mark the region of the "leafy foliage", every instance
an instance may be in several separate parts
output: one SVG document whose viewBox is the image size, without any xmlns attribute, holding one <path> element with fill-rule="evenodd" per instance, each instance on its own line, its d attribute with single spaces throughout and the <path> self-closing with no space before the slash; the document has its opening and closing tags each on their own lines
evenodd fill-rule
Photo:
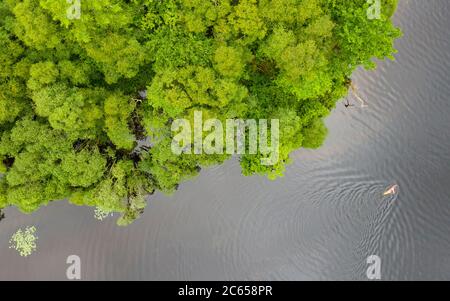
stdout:
<svg viewBox="0 0 450 301">
<path fill-rule="evenodd" d="M 33 226 L 27 227 L 24 231 L 20 229 L 15 233 L 13 235 L 10 241 L 11 246 L 9 247 L 18 251 L 21 256 L 26 257 L 32 254 L 36 249 L 36 242 L 38 238 L 35 236 L 36 228 Z"/>
<path fill-rule="evenodd" d="M 393 58 L 393 42 L 400 34 L 390 20 L 396 6 L 396 0 L 382 0 L 382 16 L 377 20 L 369 20 L 366 13 L 369 5 L 366 0 L 130 0 L 108 0 L 82 1 L 81 19 L 67 19 L 67 1 L 42 0 L 5 0 L 0 3 L 0 101 L 0 197 L 0 209 L 12 205 L 30 213 L 51 201 L 68 198 L 73 204 L 101 208 L 102 212 L 121 212 L 120 225 L 129 224 L 144 211 L 145 196 L 159 190 L 169 193 L 174 191 L 182 181 L 196 176 L 201 168 L 224 162 L 229 155 L 176 155 L 171 152 L 171 121 L 177 118 L 192 120 L 194 110 L 202 110 L 204 118 L 280 119 L 280 161 L 274 166 L 262 166 L 260 161 L 261 154 L 241 156 L 243 175 L 266 174 L 271 178 L 281 177 L 291 152 L 301 147 L 316 148 L 322 144 L 327 132 L 322 120 L 347 92 L 351 74 L 359 66 L 374 67 L 373 58 Z M 147 91 L 147 97 L 138 96 L 141 91 Z"/>
</svg>

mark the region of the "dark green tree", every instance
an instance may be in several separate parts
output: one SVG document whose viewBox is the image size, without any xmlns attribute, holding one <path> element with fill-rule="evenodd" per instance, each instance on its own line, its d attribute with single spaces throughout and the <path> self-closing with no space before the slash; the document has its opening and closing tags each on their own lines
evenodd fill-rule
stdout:
<svg viewBox="0 0 450 301">
<path fill-rule="evenodd" d="M 185 180 L 196 176 L 202 168 L 221 163 L 228 159 L 229 155 L 174 154 L 171 150 L 172 137 L 171 124 L 174 119 L 193 120 L 194 111 L 202 110 L 204 118 L 229 119 L 280 119 L 280 151 L 278 163 L 270 167 L 261 164 L 262 153 L 242 155 L 240 159 L 243 175 L 264 174 L 272 178 L 281 177 L 291 152 L 302 147 L 317 148 L 323 143 L 327 133 L 323 120 L 334 107 L 337 101 L 348 93 L 351 75 L 358 66 L 375 67 L 374 59 L 394 58 L 394 40 L 400 36 L 400 30 L 393 26 L 391 19 L 396 7 L 396 0 L 383 0 L 381 15 L 375 19 L 368 18 L 369 3 L 365 0 L 134 0 L 109 0 L 81 1 L 81 18 L 68 18 L 66 1 L 42 0 L 2 0 L 0 4 L 0 197 L 0 209 L 15 205 L 24 212 L 32 212 L 52 201 L 67 199 L 73 204 L 97 207 L 106 212 L 121 212 L 120 225 L 129 224 L 143 212 L 147 196 L 157 190 L 171 193 Z"/>
</svg>

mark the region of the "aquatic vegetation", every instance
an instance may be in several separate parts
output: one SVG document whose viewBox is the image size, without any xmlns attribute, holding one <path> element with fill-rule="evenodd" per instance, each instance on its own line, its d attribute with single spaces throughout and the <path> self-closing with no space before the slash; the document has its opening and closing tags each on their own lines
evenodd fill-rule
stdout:
<svg viewBox="0 0 450 301">
<path fill-rule="evenodd" d="M 10 241 L 11 246 L 9 247 L 18 251 L 21 256 L 26 257 L 32 254 L 36 249 L 36 242 L 38 238 L 35 236 L 36 228 L 33 226 L 27 227 L 24 231 L 20 229 L 13 235 Z"/>
<path fill-rule="evenodd" d="M 358 66 L 375 67 L 374 58 L 393 58 L 393 42 L 401 33 L 391 22 L 397 0 L 382 0 L 380 16 L 366 17 L 371 4 L 364 0 L 168 0 L 164 1 L 142 0 L 127 1 L 119 0 L 76 1 L 70 5 L 64 1 L 44 0 L 8 0 L 0 2 L 0 97 L 0 196 L 0 208 L 15 206 L 28 214 L 52 201 L 66 199 L 76 205 L 104 208 L 121 213 L 119 225 L 127 225 L 142 214 L 146 204 L 145 196 L 158 190 L 168 193 L 174 192 L 180 183 L 197 175 L 202 168 L 222 163 L 231 156 L 224 154 L 217 155 L 175 154 L 171 151 L 171 122 L 177 119 L 193 120 L 195 111 L 202 111 L 205 118 L 230 119 L 278 119 L 280 127 L 280 149 L 278 163 L 269 166 L 261 164 L 262 153 L 241 155 L 240 160 L 243 175 L 266 175 L 272 179 L 282 176 L 291 152 L 302 147 L 317 148 L 322 144 L 327 132 L 323 120 L 335 106 L 336 101 L 348 93 L 352 73 Z"/>
</svg>

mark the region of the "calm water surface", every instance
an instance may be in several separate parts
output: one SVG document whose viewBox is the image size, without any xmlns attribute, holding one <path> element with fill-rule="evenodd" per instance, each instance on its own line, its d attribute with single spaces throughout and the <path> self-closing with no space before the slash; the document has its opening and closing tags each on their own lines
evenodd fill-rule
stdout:
<svg viewBox="0 0 450 301">
<path fill-rule="evenodd" d="M 450 3 L 446 0 L 401 0 L 395 20 L 406 35 L 395 44 L 399 51 L 396 62 L 383 62 L 375 72 L 359 70 L 354 77 L 361 94 L 371 105 L 367 108 L 346 109 L 341 102 L 327 120 L 330 132 L 324 147 L 316 151 L 301 150 L 293 154 L 294 163 L 288 167 L 285 177 L 274 182 L 258 177 L 242 177 L 237 161 L 233 160 L 222 166 L 203 171 L 199 179 L 183 184 L 175 196 L 153 196 L 143 217 L 128 228 L 117 228 L 114 218 L 101 222 L 94 219 L 92 209 L 72 206 L 64 202 L 55 203 L 31 215 L 24 215 L 11 208 L 6 211 L 7 218 L 0 223 L 0 280 L 16 279 L 65 280 L 66 258 L 74 253 L 82 259 L 82 279 L 87 280 L 351 280 L 366 280 L 366 257 L 376 253 L 382 260 L 382 276 L 384 280 L 450 279 Z M 22 258 L 13 250 L 9 249 L 9 239 L 16 229 L 36 224 L 39 238 L 38 251 L 28 258 Z M 381 198 L 386 187 L 396 182 L 401 189 L 397 197 Z"/>
</svg>

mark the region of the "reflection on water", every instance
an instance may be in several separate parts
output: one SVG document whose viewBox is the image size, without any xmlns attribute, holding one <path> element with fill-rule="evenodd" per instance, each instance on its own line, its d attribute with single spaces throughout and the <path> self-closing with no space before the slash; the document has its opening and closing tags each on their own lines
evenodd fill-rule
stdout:
<svg viewBox="0 0 450 301">
<path fill-rule="evenodd" d="M 72 253 L 81 257 L 82 279 L 215 280 L 275 280 L 366 279 L 366 257 L 375 254 L 382 259 L 382 279 L 450 279 L 450 129 L 450 84 L 448 80 L 450 71 L 450 6 L 446 0 L 401 1 L 396 20 L 406 35 L 397 42 L 398 53 L 396 62 L 382 62 L 376 72 L 358 71 L 354 79 L 360 93 L 369 104 L 367 108 L 352 107 L 347 109 L 340 103 L 327 121 L 331 133 L 324 147 L 316 151 L 301 150 L 293 154 L 294 163 L 288 168 L 285 178 L 273 182 L 257 177 L 243 178 L 236 160 L 203 172 L 199 178 L 186 184 L 172 197 L 157 195 L 153 197 L 143 217 L 130 227 L 118 229 L 113 218 L 102 222 L 94 220 L 92 208 L 78 208 L 62 202 L 53 204 L 29 216 L 20 214 L 14 209 L 6 210 L 7 218 L 0 223 L 0 279 L 65 279 L 66 259 Z M 7 246 L 9 238 L 16 228 L 34 224 L 38 227 L 39 250 L 29 258 L 21 258 Z M 395 182 L 401 189 L 398 195 L 383 197 L 384 190 Z"/>
</svg>

